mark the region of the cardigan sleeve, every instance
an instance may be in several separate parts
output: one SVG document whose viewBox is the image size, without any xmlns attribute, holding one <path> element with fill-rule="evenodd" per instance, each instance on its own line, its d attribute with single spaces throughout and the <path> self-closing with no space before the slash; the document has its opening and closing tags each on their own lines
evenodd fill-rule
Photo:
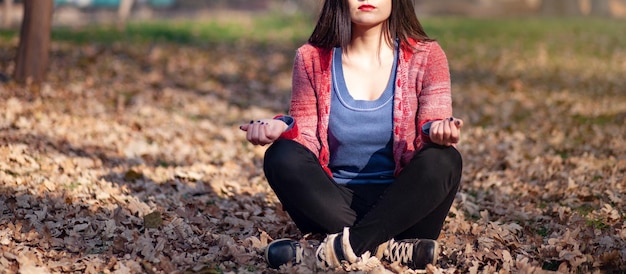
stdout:
<svg viewBox="0 0 626 274">
<path fill-rule="evenodd" d="M 302 144 L 318 156 L 321 145 L 317 136 L 316 131 L 318 118 L 317 109 L 317 99 L 315 90 L 312 59 L 311 56 L 306 56 L 300 48 L 296 53 L 293 69 L 292 80 L 292 91 L 289 110 L 290 117 L 293 117 L 293 126 L 282 134 L 280 138 L 293 140 Z M 304 60 L 308 60 L 308 63 Z"/>
<path fill-rule="evenodd" d="M 431 121 L 444 119 L 452 116 L 452 109 L 451 86 L 449 67 L 446 55 L 438 43 L 432 41 L 429 53 L 425 61 L 424 74 L 422 81 L 422 88 L 418 98 L 419 106 L 417 117 L 418 127 L 418 131 L 421 136 L 423 141 L 430 142 L 430 138 L 422 132 L 421 128 L 425 124 Z"/>
</svg>

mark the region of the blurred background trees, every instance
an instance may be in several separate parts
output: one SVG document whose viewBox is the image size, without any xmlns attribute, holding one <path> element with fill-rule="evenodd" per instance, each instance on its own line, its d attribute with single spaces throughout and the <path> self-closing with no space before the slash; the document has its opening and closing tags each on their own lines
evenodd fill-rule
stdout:
<svg viewBox="0 0 626 274">
<path fill-rule="evenodd" d="M 319 7 L 321 0 L 208 0 L 204 1 L 190 0 L 53 0 L 55 12 L 54 23 L 72 24 L 67 21 L 63 21 L 64 16 L 74 18 L 92 17 L 98 19 L 107 19 L 113 22 L 124 22 L 128 19 L 152 17 L 161 17 L 165 14 L 173 12 L 184 12 L 188 15 L 223 9 L 253 11 L 267 11 L 308 14 L 315 15 Z M 545 16 L 594 16 L 626 18 L 626 0 L 462 0 L 415 0 L 419 14 L 428 15 L 493 16 L 509 16 L 513 15 L 524 16 L 540 15 Z M 23 0 L 1 0 L 0 22 L 5 29 L 18 26 L 23 16 Z"/>
<path fill-rule="evenodd" d="M 24 13 L 22 25 L 20 33 L 20 40 L 15 63 L 16 63 L 14 77 L 19 82 L 33 82 L 37 83 L 42 82 L 45 78 L 48 62 L 48 52 L 50 44 L 50 36 L 53 8 L 53 0 L 25 0 L 23 4 Z"/>
<path fill-rule="evenodd" d="M 604 0 L 591 0 L 591 4 L 590 11 L 592 15 L 601 16 L 611 16 L 612 14 L 612 9 L 610 1 Z"/>
<path fill-rule="evenodd" d="M 583 1 L 561 0 L 541 0 L 540 10 L 543 15 L 562 15 L 573 16 L 586 15 L 607 17 L 623 15 L 624 9 L 626 6 L 626 2 L 622 1 L 608 0 L 591 0 Z"/>
<path fill-rule="evenodd" d="M 215 11 L 224 9 L 248 11 L 289 13 L 315 16 L 321 1 L 303 0 L 212 0 L 208 1 L 186 0 L 0 0 L 2 2 L 1 23 L 4 30 L 21 26 L 19 48 L 17 52 L 14 78 L 21 82 L 31 81 L 40 82 L 45 78 L 51 24 L 69 25 L 75 27 L 81 22 L 103 22 L 114 23 L 122 30 L 128 20 L 137 19 L 172 18 L 178 16 L 189 18 L 204 13 L 215 15 Z M 415 0 L 419 15 L 452 15 L 477 17 L 494 16 L 588 16 L 626 18 L 626 0 L 467 0 L 463 1 L 453 0 Z"/>
<path fill-rule="evenodd" d="M 148 15 L 160 16 L 167 12 L 175 11 L 193 13 L 201 13 L 209 10 L 230 9 L 252 11 L 259 11 L 296 12 L 306 14 L 316 14 L 320 4 L 321 0 L 259 0 L 255 1 L 243 0 L 208 0 L 204 1 L 190 0 L 52 0 L 56 11 L 72 11 L 90 15 L 109 13 L 109 19 L 115 22 Z M 427 15 L 496 16 L 524 15 L 571 16 L 581 16 L 626 17 L 626 0 L 462 0 L 415 0 L 418 12 Z M 2 26 L 6 28 L 15 27 L 21 20 L 23 13 L 23 0 L 0 0 L 2 4 L 2 11 L 0 15 Z"/>
</svg>

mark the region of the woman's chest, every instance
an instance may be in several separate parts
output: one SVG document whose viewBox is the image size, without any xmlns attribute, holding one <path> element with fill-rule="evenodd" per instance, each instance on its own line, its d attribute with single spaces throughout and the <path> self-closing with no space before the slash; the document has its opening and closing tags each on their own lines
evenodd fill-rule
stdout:
<svg viewBox="0 0 626 274">
<path fill-rule="evenodd" d="M 393 57 L 388 60 L 381 60 L 379 64 L 366 64 L 343 63 L 343 75 L 346 86 L 351 96 L 356 100 L 369 100 L 369 101 L 378 99 L 385 91 L 393 74 Z"/>
</svg>

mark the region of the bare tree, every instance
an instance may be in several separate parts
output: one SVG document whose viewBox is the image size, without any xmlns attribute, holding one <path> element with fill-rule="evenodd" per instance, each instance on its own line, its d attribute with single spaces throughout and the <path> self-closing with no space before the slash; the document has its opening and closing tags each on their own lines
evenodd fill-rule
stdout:
<svg viewBox="0 0 626 274">
<path fill-rule="evenodd" d="M 610 4 L 610 0 L 591 0 L 591 8 L 590 13 L 592 16 L 609 17 L 612 15 Z"/>
<path fill-rule="evenodd" d="M 4 0 L 2 15 L 3 15 L 3 19 L 2 26 L 5 28 L 9 28 L 11 27 L 12 17 L 12 12 L 13 0 Z"/>
<path fill-rule="evenodd" d="M 130 15 L 134 0 L 121 0 L 120 5 L 118 9 L 118 20 L 119 18 L 118 24 L 118 28 L 122 30 L 125 26 L 127 20 Z"/>
<path fill-rule="evenodd" d="M 572 16 L 578 16 L 582 14 L 580 6 L 579 1 L 575 0 L 542 0 L 540 8 L 540 12 L 545 15 L 551 15 Z"/>
<path fill-rule="evenodd" d="M 53 0 L 24 0 L 24 15 L 21 28 L 19 45 L 16 60 L 16 66 L 14 74 L 14 78 L 19 82 L 30 82 L 39 83 L 44 80 L 47 72 L 51 31 L 51 25 L 53 9 Z"/>
</svg>

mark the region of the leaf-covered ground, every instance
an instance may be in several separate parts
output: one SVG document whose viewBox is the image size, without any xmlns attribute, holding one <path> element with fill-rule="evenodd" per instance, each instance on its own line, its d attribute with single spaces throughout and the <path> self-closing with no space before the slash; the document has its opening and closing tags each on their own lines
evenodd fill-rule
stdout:
<svg viewBox="0 0 626 274">
<path fill-rule="evenodd" d="M 264 148 L 248 145 L 237 126 L 255 117 L 268 117 L 287 108 L 293 52 L 302 40 L 242 40 L 204 43 L 147 42 L 79 43 L 63 40 L 53 41 L 49 81 L 40 87 L 19 85 L 9 81 L 0 85 L 0 273 L 223 273 L 270 272 L 260 254 L 271 239 L 302 236 L 285 214 L 266 183 L 261 168 Z M 464 157 L 463 183 L 440 238 L 443 248 L 439 263 L 428 270 L 435 273 L 606 272 L 626 272 L 626 42 L 620 34 L 604 32 L 603 21 L 570 25 L 547 20 L 531 21 L 472 22 L 455 19 L 435 19 L 428 25 L 447 51 L 453 76 L 455 115 L 466 120 L 460 149 Z M 0 72 L 11 74 L 17 39 L 6 35 L 0 43 Z M 309 265 L 276 271 L 283 273 L 316 271 Z M 404 271 L 390 266 L 375 273 Z"/>
</svg>

